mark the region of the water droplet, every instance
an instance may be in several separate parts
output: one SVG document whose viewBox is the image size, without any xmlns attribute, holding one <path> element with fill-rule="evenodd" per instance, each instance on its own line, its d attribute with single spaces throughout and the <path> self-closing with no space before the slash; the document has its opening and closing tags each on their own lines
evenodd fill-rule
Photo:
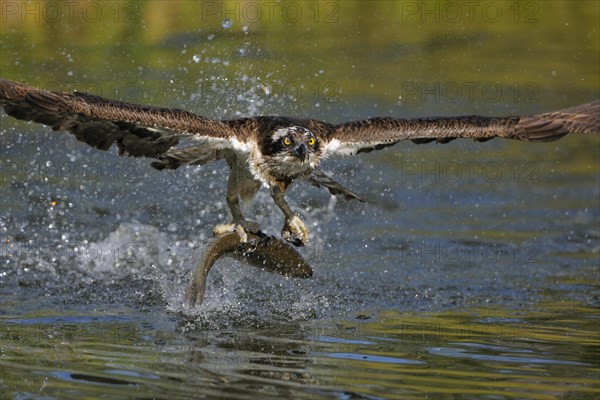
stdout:
<svg viewBox="0 0 600 400">
<path fill-rule="evenodd" d="M 227 29 L 231 28 L 232 24 L 232 20 L 229 18 L 224 18 L 222 22 L 222 27 L 226 29 Z"/>
<path fill-rule="evenodd" d="M 210 42 L 210 40 L 214 39 L 215 35 L 213 34 L 210 34 L 210 36 L 209 34 L 207 38 Z"/>
<path fill-rule="evenodd" d="M 201 57 L 197 55 L 193 55 L 193 57 L 192 58 L 195 63 L 199 63 L 201 61 Z"/>
</svg>

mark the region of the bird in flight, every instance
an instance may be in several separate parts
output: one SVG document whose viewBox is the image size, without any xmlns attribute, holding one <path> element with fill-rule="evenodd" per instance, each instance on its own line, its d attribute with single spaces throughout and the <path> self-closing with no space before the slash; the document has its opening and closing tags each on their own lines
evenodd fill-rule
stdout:
<svg viewBox="0 0 600 400">
<path fill-rule="evenodd" d="M 244 218 L 239 201 L 251 201 L 262 185 L 267 187 L 275 203 L 284 214 L 285 220 L 281 234 L 285 240 L 299 246 L 308 243 L 309 233 L 305 224 L 291 209 L 284 197 L 285 190 L 296 180 L 304 180 L 315 186 L 327 188 L 332 195 L 342 195 L 349 199 L 363 200 L 318 169 L 321 161 L 330 156 L 347 156 L 384 148 L 403 140 L 419 143 L 437 142 L 445 143 L 458 138 L 470 138 L 481 142 L 497 137 L 534 142 L 554 141 L 568 134 L 600 134 L 600 100 L 557 111 L 527 116 L 510 116 L 498 117 L 478 116 L 432 117 L 405 119 L 390 117 L 379 117 L 337 124 L 317 120 L 275 116 L 260 116 L 227 120 L 218 120 L 200 116 L 184 110 L 140 105 L 77 92 L 72 94 L 46 91 L 0 78 L 0 104 L 8 115 L 18 119 L 46 124 L 56 131 L 69 131 L 80 141 L 101 150 L 108 150 L 115 143 L 120 155 L 153 158 L 152 166 L 158 170 L 175 169 L 185 164 L 200 165 L 224 159 L 230 168 L 226 199 L 232 216 L 232 223 L 217 225 L 214 229 L 215 234 L 237 231 L 244 242 L 247 232 L 256 233 L 261 230 L 257 223 Z"/>
</svg>

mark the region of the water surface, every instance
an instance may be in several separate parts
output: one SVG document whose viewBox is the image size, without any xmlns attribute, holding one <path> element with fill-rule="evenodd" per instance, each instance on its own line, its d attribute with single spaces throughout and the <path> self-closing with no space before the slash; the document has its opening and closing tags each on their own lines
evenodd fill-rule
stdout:
<svg viewBox="0 0 600 400">
<path fill-rule="evenodd" d="M 301 183 L 293 186 L 287 197 L 311 228 L 312 243 L 300 251 L 316 270 L 311 280 L 288 279 L 222 258 L 209 276 L 206 303 L 192 311 L 182 308 L 183 290 L 215 224 L 225 221 L 226 166 L 221 164 L 158 172 L 149 167 L 149 160 L 124 159 L 88 148 L 68 135 L 1 116 L 0 390 L 6 398 L 309 398 L 596 398 L 599 391 L 599 360 L 600 142 L 597 137 L 568 137 L 550 144 L 456 141 L 445 145 L 404 143 L 355 158 L 326 161 L 324 169 L 368 201 L 364 205 L 331 198 L 328 193 Z M 570 106 L 600 97 L 600 8 L 597 2 L 483 2 L 470 15 L 461 2 L 456 15 L 448 2 L 428 3 L 435 14 L 422 14 L 421 2 L 293 2 L 284 12 L 253 18 L 248 3 L 145 2 L 137 8 L 130 3 L 89 3 L 103 11 L 98 17 L 76 5 L 73 21 L 53 19 L 48 3 L 38 3 L 40 18 L 7 9 L 2 10 L 0 76 L 55 90 L 81 90 L 128 101 L 180 107 L 217 119 L 262 114 L 309 116 L 335 122 L 379 115 L 403 116 L 534 113 Z M 249 212 L 270 234 L 278 234 L 284 221 L 263 191 Z M 502 15 L 481 14 L 496 7 Z M 303 11 L 296 18 L 291 7 Z"/>
</svg>

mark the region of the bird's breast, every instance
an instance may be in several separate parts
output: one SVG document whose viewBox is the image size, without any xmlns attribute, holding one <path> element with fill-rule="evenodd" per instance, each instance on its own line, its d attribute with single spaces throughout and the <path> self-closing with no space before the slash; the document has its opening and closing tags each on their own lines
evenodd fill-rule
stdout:
<svg viewBox="0 0 600 400">
<path fill-rule="evenodd" d="M 250 164 L 250 168 L 256 178 L 264 183 L 273 184 L 277 182 L 289 182 L 309 174 L 313 167 L 310 162 L 301 162 L 297 157 L 280 155 L 275 157 L 263 156 L 255 158 Z"/>
</svg>

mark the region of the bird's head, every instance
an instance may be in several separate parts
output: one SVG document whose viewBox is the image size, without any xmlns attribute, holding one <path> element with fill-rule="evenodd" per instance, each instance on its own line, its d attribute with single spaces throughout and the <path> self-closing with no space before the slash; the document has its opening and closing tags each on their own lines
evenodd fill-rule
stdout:
<svg viewBox="0 0 600 400">
<path fill-rule="evenodd" d="M 272 134 L 270 147 L 274 150 L 273 155 L 284 158 L 286 162 L 294 163 L 307 164 L 314 168 L 317 157 L 317 152 L 319 144 L 318 138 L 309 130 L 303 127 L 295 126 L 277 128 Z"/>
</svg>

